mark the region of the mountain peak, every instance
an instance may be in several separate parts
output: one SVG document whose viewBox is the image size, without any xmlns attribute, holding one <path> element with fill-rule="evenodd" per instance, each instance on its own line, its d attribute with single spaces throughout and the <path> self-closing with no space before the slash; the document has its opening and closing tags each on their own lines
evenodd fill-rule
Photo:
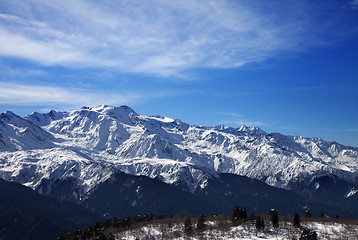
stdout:
<svg viewBox="0 0 358 240">
<path fill-rule="evenodd" d="M 137 114 L 133 109 L 126 105 L 122 105 L 119 107 L 116 108 L 119 109 L 123 111 L 125 111 L 129 113 L 133 113 L 137 115 Z"/>
<path fill-rule="evenodd" d="M 245 125 L 241 125 L 239 129 L 238 130 L 238 131 L 243 132 L 248 132 L 249 130 L 250 129 L 246 126 Z"/>
<path fill-rule="evenodd" d="M 251 127 L 249 128 L 251 132 L 253 132 L 266 135 L 267 133 L 260 128 L 258 127 Z"/>
<path fill-rule="evenodd" d="M 11 111 L 7 111 L 2 113 L 1 112 L 0 119 L 13 119 L 22 118 Z"/>
<path fill-rule="evenodd" d="M 103 104 L 104 105 L 101 105 L 92 109 L 88 107 L 82 107 L 82 109 L 95 110 L 93 111 L 103 112 L 101 113 L 109 112 L 114 110 L 114 111 L 118 112 L 118 111 L 127 113 L 128 114 L 132 113 L 136 114 L 134 110 L 131 108 L 125 105 L 121 105 L 120 107 L 111 106 Z"/>
<path fill-rule="evenodd" d="M 105 104 L 101 104 L 103 105 L 100 105 L 92 109 L 98 110 L 102 110 L 113 107 Z M 89 107 L 84 107 L 81 109 L 89 109 Z"/>
<path fill-rule="evenodd" d="M 0 115 L 5 116 L 9 116 L 7 117 L 13 116 L 17 116 L 11 111 L 7 111 L 5 112 L 4 112 Z"/>
<path fill-rule="evenodd" d="M 93 111 L 101 114 L 106 115 L 110 117 L 118 120 L 123 123 L 130 124 L 132 123 L 131 119 L 135 116 L 139 116 L 138 115 L 134 110 L 127 106 L 123 105 L 119 107 L 117 107 L 106 105 L 101 105 L 99 106 L 87 111 Z"/>
</svg>

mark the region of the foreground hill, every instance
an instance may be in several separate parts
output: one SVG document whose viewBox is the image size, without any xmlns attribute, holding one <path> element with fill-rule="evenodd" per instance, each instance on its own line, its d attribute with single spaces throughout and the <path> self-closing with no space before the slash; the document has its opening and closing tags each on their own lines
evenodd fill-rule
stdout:
<svg viewBox="0 0 358 240">
<path fill-rule="evenodd" d="M 323 210 L 333 215 L 337 213 L 346 217 L 358 217 L 358 197 L 358 148 L 344 146 L 335 142 L 328 142 L 318 138 L 307 138 L 283 135 L 278 133 L 267 133 L 256 127 L 248 127 L 232 128 L 223 126 L 213 127 L 193 126 L 183 122 L 165 117 L 139 115 L 127 106 L 115 107 L 103 105 L 95 108 L 84 107 L 78 110 L 63 112 L 50 111 L 44 114 L 35 112 L 23 118 L 9 112 L 0 115 L 0 177 L 6 180 L 18 182 L 30 187 L 42 194 L 73 201 L 88 206 L 98 198 L 95 193 L 107 188 L 114 192 L 125 183 L 120 181 L 116 186 L 108 183 L 117 177 L 118 173 L 147 177 L 153 180 L 162 182 L 182 192 L 196 198 L 216 199 L 215 202 L 206 201 L 208 205 L 216 205 L 217 212 L 223 210 L 217 202 L 224 201 L 229 205 L 236 201 L 253 201 L 252 210 L 257 206 L 268 207 L 279 199 L 288 200 L 286 204 L 302 210 L 316 206 L 316 211 Z M 133 213 L 139 209 L 139 193 L 140 189 L 130 189 L 131 193 L 127 200 L 132 203 Z M 262 182 L 252 182 L 251 188 L 245 188 L 244 184 L 238 184 L 238 176 L 254 179 Z M 109 205 L 102 201 L 103 208 L 98 212 L 111 214 Z M 246 189 L 250 194 L 238 191 L 238 185 L 242 189 Z M 266 185 L 282 190 L 274 190 Z M 148 189 L 146 197 L 150 198 Z M 148 201 L 145 206 L 150 206 Z"/>
<path fill-rule="evenodd" d="M 63 202 L 41 195 L 30 189 L 17 183 L 9 182 L 0 179 L 0 238 L 5 240 L 8 239 L 52 239 L 58 236 L 93 223 L 101 218 L 92 212 L 73 203 L 67 202 Z"/>
</svg>

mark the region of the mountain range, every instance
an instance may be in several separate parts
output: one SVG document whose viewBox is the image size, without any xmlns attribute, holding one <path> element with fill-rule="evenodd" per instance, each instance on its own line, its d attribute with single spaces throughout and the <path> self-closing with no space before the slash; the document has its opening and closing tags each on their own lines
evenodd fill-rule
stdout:
<svg viewBox="0 0 358 240">
<path fill-rule="evenodd" d="M 323 210 L 329 216 L 338 215 L 358 219 L 358 148 L 345 146 L 338 143 L 325 141 L 319 138 L 306 138 L 298 136 L 289 136 L 278 133 L 267 133 L 259 128 L 243 126 L 236 128 L 225 126 L 208 127 L 191 125 L 180 120 L 166 117 L 140 115 L 127 106 L 115 107 L 103 105 L 95 108 L 85 107 L 73 111 L 41 113 L 34 112 L 24 117 L 20 117 L 10 111 L 0 114 L 0 178 L 8 181 L 17 182 L 32 189 L 41 194 L 61 200 L 71 201 L 83 206 L 103 216 L 113 217 L 153 212 L 167 214 L 193 214 L 230 212 L 235 205 L 241 205 L 251 211 L 267 211 L 273 206 L 283 213 L 303 212 L 308 209 L 317 214 Z"/>
</svg>

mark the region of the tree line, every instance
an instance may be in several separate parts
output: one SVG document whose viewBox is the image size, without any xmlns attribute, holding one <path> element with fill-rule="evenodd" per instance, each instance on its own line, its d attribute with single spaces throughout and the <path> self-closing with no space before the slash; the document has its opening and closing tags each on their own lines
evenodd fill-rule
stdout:
<svg viewBox="0 0 358 240">
<path fill-rule="evenodd" d="M 73 232 L 57 238 L 57 240 L 83 240 L 87 239 L 110 240 L 115 240 L 113 233 L 117 233 L 131 228 L 131 226 L 138 227 L 140 223 L 149 223 L 154 220 L 167 219 L 163 214 L 151 214 L 145 214 L 132 217 L 128 216 L 121 218 L 116 217 L 107 219 L 104 221 L 96 223 L 84 229 Z M 264 231 L 267 227 L 268 219 L 273 228 L 278 228 L 280 224 L 280 218 L 277 209 L 270 209 L 265 218 L 254 214 L 248 215 L 246 209 L 239 206 L 235 206 L 230 217 L 231 223 L 234 227 L 249 221 L 254 221 L 257 231 Z M 188 235 L 193 234 L 195 231 L 200 232 L 208 229 L 206 221 L 207 217 L 215 217 L 211 216 L 200 215 L 195 222 L 193 220 L 197 218 L 180 216 L 183 222 L 183 232 Z M 294 213 L 292 219 L 292 225 L 301 230 L 301 235 L 300 240 L 313 240 L 317 239 L 317 233 L 301 226 L 301 218 L 298 213 Z M 303 216 L 311 219 L 312 215 L 308 209 Z M 319 215 L 321 217 L 325 216 L 323 212 Z M 175 219 L 174 215 L 169 218 Z"/>
</svg>

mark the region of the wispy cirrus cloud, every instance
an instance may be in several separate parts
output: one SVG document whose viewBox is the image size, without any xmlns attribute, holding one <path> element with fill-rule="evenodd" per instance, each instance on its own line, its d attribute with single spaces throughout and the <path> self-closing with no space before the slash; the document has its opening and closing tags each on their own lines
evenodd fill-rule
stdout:
<svg viewBox="0 0 358 240">
<path fill-rule="evenodd" d="M 253 121 L 249 119 L 239 119 L 235 120 L 225 120 L 221 121 L 222 124 L 226 124 L 239 126 L 243 125 L 248 126 L 266 126 L 267 124 L 263 122 L 257 121 Z"/>
<path fill-rule="evenodd" d="M 90 1 L 74 0 L 52 1 L 31 0 L 27 1 L 14 0 L 1 3 L 4 7 L 0 15 L 0 55 L 29 60 L 45 66 L 84 67 L 95 67 L 127 72 L 135 72 L 165 76 L 177 75 L 181 72 L 189 69 L 205 67 L 220 68 L 228 68 L 239 67 L 248 63 L 263 61 L 281 54 L 304 51 L 312 47 L 328 44 L 333 39 L 322 37 L 322 32 L 328 31 L 329 27 L 322 25 L 312 14 L 312 10 L 307 2 L 289 1 L 284 9 L 272 2 L 265 11 L 265 6 L 258 8 L 254 2 L 247 3 L 227 0 L 221 1 L 150 1 Z M 285 14 L 285 22 L 280 16 Z M 292 10 L 287 13 L 287 7 Z"/>
<path fill-rule="evenodd" d="M 221 124 L 225 124 L 237 126 L 245 125 L 248 126 L 265 126 L 269 124 L 260 121 L 256 121 L 251 119 L 246 118 L 243 116 L 239 114 L 233 113 L 221 113 L 220 115 L 226 116 L 224 117 L 227 118 L 223 120 L 219 123 Z"/>
<path fill-rule="evenodd" d="M 126 104 L 134 104 L 146 97 L 142 94 L 131 92 L 117 93 L 105 92 L 75 88 L 70 88 L 35 85 L 28 85 L 4 82 L 0 82 L 0 104 L 16 106 L 32 105 L 53 106 L 61 106 L 61 108 L 72 108 L 84 106 L 97 106 L 101 104 L 117 105 Z"/>
<path fill-rule="evenodd" d="M 352 0 L 350 3 L 351 7 L 354 9 L 358 9 L 358 0 Z"/>
<path fill-rule="evenodd" d="M 198 93 L 194 90 L 166 89 L 149 89 L 132 91 L 116 89 L 112 91 L 108 90 L 96 90 L 92 88 L 64 87 L 35 84 L 28 84 L 4 82 L 0 82 L 0 105 L 21 106 L 42 106 L 55 107 L 68 110 L 68 109 L 77 108 L 84 106 L 97 106 L 102 104 L 113 105 L 113 106 L 128 105 L 133 106 L 150 100 L 176 96 L 183 96 Z"/>
</svg>

